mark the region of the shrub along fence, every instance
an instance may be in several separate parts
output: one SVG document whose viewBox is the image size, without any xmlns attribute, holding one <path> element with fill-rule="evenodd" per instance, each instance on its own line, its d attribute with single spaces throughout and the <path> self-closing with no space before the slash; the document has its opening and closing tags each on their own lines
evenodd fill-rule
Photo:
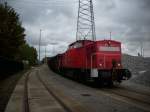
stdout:
<svg viewBox="0 0 150 112">
<path fill-rule="evenodd" d="M 17 62 L 19 61 L 12 60 L 2 57 L 0 57 L 0 79 L 4 78 L 8 76 L 18 72 L 22 70 L 23 70 L 24 67 L 22 62 Z"/>
</svg>

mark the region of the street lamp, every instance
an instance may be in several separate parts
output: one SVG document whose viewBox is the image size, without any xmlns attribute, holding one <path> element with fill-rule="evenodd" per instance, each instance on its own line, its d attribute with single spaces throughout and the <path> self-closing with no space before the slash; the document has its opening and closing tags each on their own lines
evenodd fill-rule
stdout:
<svg viewBox="0 0 150 112">
<path fill-rule="evenodd" d="M 40 52 L 41 40 L 41 36 L 42 30 L 40 28 L 40 32 L 39 43 L 39 65 L 40 63 Z"/>
<path fill-rule="evenodd" d="M 46 55 L 47 50 L 47 46 L 45 46 L 45 63 L 47 63 L 47 53 Z"/>
</svg>

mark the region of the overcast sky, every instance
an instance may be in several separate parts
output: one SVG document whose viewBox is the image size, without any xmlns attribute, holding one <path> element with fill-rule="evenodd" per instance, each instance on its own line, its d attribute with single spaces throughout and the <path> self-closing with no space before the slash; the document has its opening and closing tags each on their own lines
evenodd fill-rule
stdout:
<svg viewBox="0 0 150 112">
<path fill-rule="evenodd" d="M 38 48 L 38 42 L 40 33 L 40 29 L 42 29 L 42 47 L 41 52 L 42 58 L 45 54 L 45 46 L 47 46 L 47 55 L 50 56 L 55 54 L 64 52 L 69 44 L 74 41 L 75 41 L 76 37 L 76 26 L 77 18 L 78 4 L 78 0 L 7 0 L 9 5 L 15 8 L 20 15 L 22 23 L 26 30 L 26 39 L 29 44 L 34 47 Z M 95 19 L 96 29 L 96 34 L 97 40 L 105 39 L 109 39 L 109 32 L 112 32 L 112 39 L 117 40 L 122 42 L 122 47 L 123 53 L 127 53 L 133 55 L 137 55 L 140 50 L 141 43 L 143 43 L 144 53 L 145 56 L 150 56 L 150 4 L 150 0 L 93 0 L 94 6 Z"/>
</svg>

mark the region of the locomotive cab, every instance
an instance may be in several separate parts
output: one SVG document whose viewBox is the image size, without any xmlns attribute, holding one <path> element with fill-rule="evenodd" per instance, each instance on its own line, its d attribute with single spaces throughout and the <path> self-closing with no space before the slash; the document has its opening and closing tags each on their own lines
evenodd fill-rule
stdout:
<svg viewBox="0 0 150 112">
<path fill-rule="evenodd" d="M 95 45 L 96 45 L 96 53 L 93 55 L 96 55 L 96 60 L 97 58 L 96 63 L 97 61 L 96 66 L 98 69 L 102 69 L 109 70 L 113 68 L 121 69 L 122 68 L 121 59 L 121 43 L 119 42 L 114 41 L 110 40 L 106 40 L 102 41 L 97 41 Z"/>
<path fill-rule="evenodd" d="M 114 81 L 121 82 L 121 80 L 128 79 L 131 77 L 131 74 L 129 70 L 123 68 L 121 61 L 121 55 L 122 57 L 121 48 L 121 43 L 116 41 L 110 40 L 104 40 L 102 41 L 97 41 L 94 43 L 95 47 L 93 48 L 95 48 L 94 52 L 91 52 L 91 77 L 96 78 L 98 78 L 100 80 L 107 81 L 112 83 Z"/>
</svg>

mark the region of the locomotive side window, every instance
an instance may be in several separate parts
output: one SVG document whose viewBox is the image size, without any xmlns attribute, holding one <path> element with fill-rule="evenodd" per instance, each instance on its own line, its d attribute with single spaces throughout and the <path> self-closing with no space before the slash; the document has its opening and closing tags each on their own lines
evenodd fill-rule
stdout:
<svg viewBox="0 0 150 112">
<path fill-rule="evenodd" d="M 99 49 L 99 51 L 120 51 L 120 47 L 112 47 L 104 46 L 100 46 Z"/>
<path fill-rule="evenodd" d="M 73 44 L 71 47 L 70 45 L 68 49 L 72 49 L 73 48 Z"/>
<path fill-rule="evenodd" d="M 78 48 L 82 47 L 82 43 L 76 43 L 74 46 L 74 48 Z"/>
<path fill-rule="evenodd" d="M 74 44 L 70 46 L 69 45 L 69 49 L 75 48 L 79 48 L 82 47 L 82 43 L 76 43 Z"/>
</svg>

